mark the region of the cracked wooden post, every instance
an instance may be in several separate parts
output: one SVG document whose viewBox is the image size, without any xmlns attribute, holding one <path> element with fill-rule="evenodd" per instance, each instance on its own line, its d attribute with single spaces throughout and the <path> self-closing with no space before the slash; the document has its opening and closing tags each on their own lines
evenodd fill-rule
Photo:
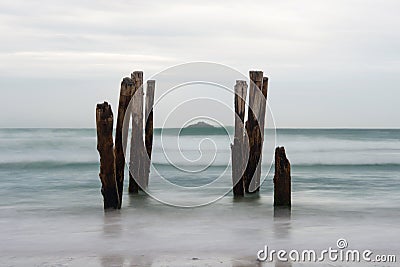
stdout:
<svg viewBox="0 0 400 267">
<path fill-rule="evenodd" d="M 115 165 L 116 179 L 120 204 L 122 206 L 123 187 L 124 181 L 125 156 L 130 116 L 125 116 L 127 111 L 128 106 L 132 98 L 134 90 L 134 85 L 132 80 L 128 77 L 123 79 L 121 83 L 118 113 L 116 130 L 115 143 Z"/>
<path fill-rule="evenodd" d="M 247 85 L 246 81 L 237 80 L 234 88 L 235 94 L 234 100 L 235 110 L 235 128 L 234 143 L 231 147 L 232 152 L 232 171 L 233 193 L 234 197 L 244 196 L 244 186 L 243 175 L 245 166 L 244 155 L 245 151 L 244 146 L 244 124 L 245 108 L 245 104 L 247 93 Z"/>
<path fill-rule="evenodd" d="M 260 177 L 256 175 L 256 170 L 260 160 L 260 156 L 262 151 L 260 149 L 261 140 L 262 140 L 259 122 L 260 114 L 260 103 L 262 102 L 261 95 L 262 97 L 261 91 L 263 79 L 263 71 L 250 71 L 249 75 L 250 75 L 249 103 L 248 114 L 248 118 L 246 124 L 246 131 L 248 140 L 249 148 L 249 156 L 244 176 L 245 189 L 246 193 L 254 193 L 259 191 L 260 181 Z"/>
<path fill-rule="evenodd" d="M 275 151 L 275 164 L 274 187 L 274 207 L 291 207 L 291 170 L 290 163 L 286 156 L 285 149 L 284 147 L 277 147 Z"/>
<path fill-rule="evenodd" d="M 115 177 L 114 155 L 113 146 L 114 146 L 112 132 L 113 134 L 113 115 L 111 107 L 106 101 L 102 104 L 98 104 L 96 108 L 96 117 L 97 139 L 97 149 L 99 153 L 100 157 L 100 171 L 99 175 L 102 185 L 101 194 L 102 192 L 104 203 L 104 209 L 120 209 L 120 203 L 118 193 L 117 183 Z"/>
<path fill-rule="evenodd" d="M 152 154 L 153 138 L 153 108 L 154 100 L 155 84 L 155 80 L 148 80 L 147 83 L 146 95 L 145 112 L 145 122 L 146 120 L 145 129 L 145 146 L 147 154 L 147 157 L 144 157 L 145 166 L 144 183 L 147 188 L 149 183 L 150 166 Z"/>
<path fill-rule="evenodd" d="M 144 163 L 143 159 L 145 155 L 145 151 L 143 137 L 143 71 L 136 71 L 131 74 L 131 78 L 134 84 L 134 90 L 132 108 L 132 130 L 131 141 L 130 156 L 129 193 L 137 194 L 140 189 L 144 187 L 144 183 L 143 179 L 144 175 Z"/>
</svg>

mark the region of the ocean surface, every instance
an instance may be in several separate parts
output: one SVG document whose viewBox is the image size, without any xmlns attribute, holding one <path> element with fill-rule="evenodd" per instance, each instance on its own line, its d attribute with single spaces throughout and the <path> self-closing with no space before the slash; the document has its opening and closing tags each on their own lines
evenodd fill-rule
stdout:
<svg viewBox="0 0 400 267">
<path fill-rule="evenodd" d="M 282 129 L 267 131 L 262 164 L 263 182 L 259 196 L 251 196 L 241 200 L 234 200 L 229 189 L 231 185 L 230 148 L 232 129 L 226 131 L 192 131 L 180 133 L 175 129 L 156 130 L 155 135 L 152 167 L 148 195 L 130 196 L 126 193 L 129 179 L 125 179 L 123 205 L 120 211 L 104 213 L 99 178 L 99 158 L 96 148 L 96 129 L 0 129 L 0 266 L 353 266 L 345 262 L 301 263 L 284 264 L 278 263 L 257 263 L 257 252 L 267 246 L 271 249 L 325 249 L 335 247 L 338 239 L 346 239 L 349 249 L 369 249 L 376 254 L 397 255 L 397 263 L 360 263 L 359 266 L 399 266 L 400 254 L 400 130 L 380 129 Z M 284 146 L 292 167 L 292 211 L 274 212 L 273 207 L 273 147 Z"/>
</svg>

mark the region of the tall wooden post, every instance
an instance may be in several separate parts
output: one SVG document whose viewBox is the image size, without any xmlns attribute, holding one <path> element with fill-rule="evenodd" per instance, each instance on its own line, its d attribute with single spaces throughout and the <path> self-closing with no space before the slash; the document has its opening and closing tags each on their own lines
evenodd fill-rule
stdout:
<svg viewBox="0 0 400 267">
<path fill-rule="evenodd" d="M 144 183 L 147 188 L 149 183 L 150 166 L 152 153 L 153 139 L 153 108 L 154 100 L 155 84 L 155 80 L 148 80 L 147 83 L 146 95 L 145 112 L 145 145 L 147 154 L 144 158 L 145 166 Z"/>
<path fill-rule="evenodd" d="M 104 204 L 104 209 L 120 209 L 120 199 L 118 193 L 117 183 L 115 177 L 114 155 L 113 146 L 114 146 L 113 141 L 112 135 L 113 131 L 113 115 L 111 107 L 106 101 L 102 104 L 98 104 L 96 108 L 96 117 L 97 139 L 97 149 L 99 153 L 100 157 L 100 172 L 99 176 L 102 184 L 102 188 L 101 191 L 103 196 Z"/>
<path fill-rule="evenodd" d="M 244 185 L 243 176 L 245 167 L 244 154 L 244 127 L 245 105 L 248 87 L 246 81 L 237 80 L 234 88 L 235 94 L 234 100 L 235 110 L 235 130 L 234 143 L 231 147 L 232 153 L 232 171 L 233 193 L 234 197 L 244 196 Z"/>
<path fill-rule="evenodd" d="M 291 207 L 291 170 L 290 163 L 286 156 L 285 149 L 284 147 L 277 147 L 275 151 L 275 164 L 274 187 L 274 207 Z"/>
<path fill-rule="evenodd" d="M 125 116 L 129 104 L 133 95 L 134 91 L 134 86 L 133 81 L 129 78 L 124 78 L 121 84 L 118 113 L 116 130 L 115 143 L 115 165 L 116 179 L 118 188 L 118 192 L 120 201 L 120 205 L 122 205 L 123 188 L 124 180 L 125 159 L 125 155 L 126 147 L 122 147 L 127 144 L 127 140 L 129 124 L 130 116 Z"/>
<path fill-rule="evenodd" d="M 259 153 L 259 158 L 258 163 L 256 169 L 255 175 L 253 180 L 258 186 L 256 187 L 258 192 L 259 189 L 261 177 L 262 155 L 263 145 L 264 141 L 265 121 L 267 103 L 268 85 L 268 77 L 263 77 L 262 88 L 260 88 L 263 95 L 259 95 L 261 100 L 259 105 L 260 111 L 257 120 L 259 124 L 260 136 L 261 137 L 255 145 L 255 150 L 260 152 Z M 250 187 L 252 187 L 252 183 L 251 182 Z"/>
<path fill-rule="evenodd" d="M 132 107 L 132 132 L 131 139 L 130 162 L 130 166 L 129 193 L 138 193 L 139 189 L 144 187 L 144 183 L 143 179 L 144 175 L 144 164 L 143 159 L 145 151 L 143 137 L 143 71 L 136 71 L 132 73 L 131 78 L 134 84 L 134 91 Z"/>
<path fill-rule="evenodd" d="M 261 103 L 260 112 L 260 128 L 263 129 L 265 128 L 265 119 L 267 106 L 268 90 L 268 81 L 269 81 L 268 77 L 263 77 L 262 89 L 262 93 L 264 98 Z M 262 137 L 264 137 L 264 131 L 261 131 Z"/>
<path fill-rule="evenodd" d="M 261 135 L 260 126 L 258 121 L 260 117 L 260 103 L 263 101 L 261 97 L 262 95 L 261 91 L 263 79 L 263 71 L 250 71 L 250 81 L 249 100 L 248 119 L 246 123 L 246 128 L 247 136 L 249 143 L 249 156 L 244 176 L 245 189 L 246 193 L 254 193 L 259 190 L 260 182 L 260 177 L 256 175 L 256 169 L 258 164 L 259 164 L 261 152 L 260 146 L 262 138 Z"/>
</svg>

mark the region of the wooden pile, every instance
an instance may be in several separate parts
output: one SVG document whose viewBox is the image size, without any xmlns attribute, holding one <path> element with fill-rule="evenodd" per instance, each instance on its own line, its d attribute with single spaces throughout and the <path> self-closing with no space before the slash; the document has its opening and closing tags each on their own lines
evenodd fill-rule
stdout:
<svg viewBox="0 0 400 267">
<path fill-rule="evenodd" d="M 124 181 L 125 159 L 126 147 L 130 121 L 132 121 L 131 143 L 129 167 L 129 193 L 138 193 L 140 189 L 144 190 L 148 187 L 153 138 L 153 108 L 155 85 L 155 81 L 151 80 L 147 81 L 145 116 L 143 116 L 143 72 L 139 71 L 132 72 L 131 78 L 124 78 L 121 83 L 117 122 L 116 128 L 115 147 L 112 140 L 113 124 L 113 115 L 111 107 L 108 103 L 98 104 L 96 108 L 97 146 L 100 156 L 100 178 L 102 185 L 102 193 L 104 201 L 104 209 L 121 209 Z M 143 121 L 144 117 L 146 118 L 145 131 L 145 138 L 143 135 Z"/>
</svg>

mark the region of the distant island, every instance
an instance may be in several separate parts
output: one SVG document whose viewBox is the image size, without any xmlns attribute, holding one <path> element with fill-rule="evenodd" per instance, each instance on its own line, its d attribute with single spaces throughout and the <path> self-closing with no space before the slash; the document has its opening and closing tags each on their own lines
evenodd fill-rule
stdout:
<svg viewBox="0 0 400 267">
<path fill-rule="evenodd" d="M 193 128 L 216 128 L 216 127 L 203 121 L 200 121 L 196 123 L 188 126 L 184 128 L 190 128 L 188 129 Z"/>
<path fill-rule="evenodd" d="M 218 135 L 226 135 L 228 134 L 226 129 L 224 128 L 226 127 L 216 126 L 208 123 L 204 121 L 198 121 L 181 129 L 180 130 L 179 134 L 184 135 L 199 135 L 203 136 Z"/>
</svg>

